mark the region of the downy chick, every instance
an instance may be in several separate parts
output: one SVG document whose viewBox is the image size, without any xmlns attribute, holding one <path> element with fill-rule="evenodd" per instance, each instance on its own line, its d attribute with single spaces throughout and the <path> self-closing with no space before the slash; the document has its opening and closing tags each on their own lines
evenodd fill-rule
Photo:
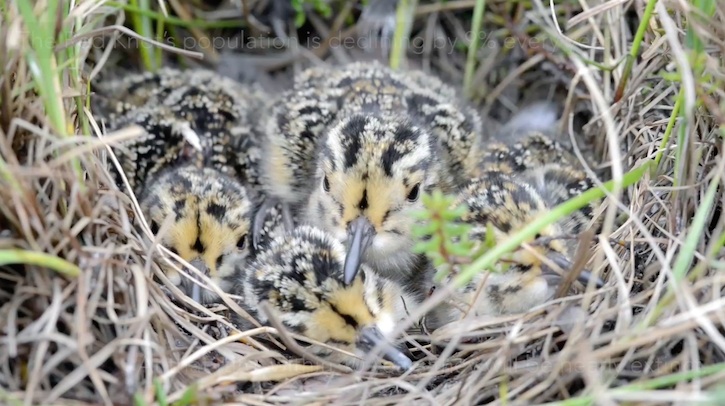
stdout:
<svg viewBox="0 0 725 406">
<path fill-rule="evenodd" d="M 96 84 L 101 93 L 98 101 L 110 129 L 115 130 L 138 124 L 143 130 L 143 135 L 114 148 L 122 169 L 139 200 L 143 212 L 155 235 L 168 217 L 172 224 L 161 240 L 162 244 L 205 273 L 224 290 L 227 286 L 224 274 L 219 272 L 220 263 L 238 254 L 243 258 L 249 255 L 248 233 L 251 227 L 252 209 L 258 199 L 254 186 L 258 184 L 256 163 L 259 157 L 254 120 L 257 111 L 263 103 L 263 92 L 254 86 L 245 86 L 207 70 L 182 70 L 164 68 L 154 73 L 132 74 L 118 80 L 111 80 Z M 169 266 L 161 265 L 171 280 L 198 301 L 206 302 L 216 299 L 216 294 L 189 281 Z M 121 185 L 121 173 L 112 169 L 117 183 Z"/>
<path fill-rule="evenodd" d="M 548 208 L 552 208 L 580 194 L 594 186 L 594 183 L 584 170 L 580 161 L 572 151 L 571 142 L 556 130 L 558 118 L 555 105 L 547 102 L 538 102 L 522 109 L 516 114 L 486 142 L 487 147 L 482 151 L 476 177 L 485 177 L 486 172 L 493 170 L 508 174 L 517 180 L 533 187 Z M 559 222 L 565 235 L 574 236 L 582 232 L 589 224 L 596 229 L 599 225 L 599 219 L 594 219 L 594 213 L 598 206 L 599 202 L 592 202 Z M 569 238 L 567 243 L 571 254 L 576 251 L 575 238 Z"/>
<path fill-rule="evenodd" d="M 361 262 L 365 262 L 384 276 L 400 281 L 408 278 L 419 257 L 411 251 L 413 244 L 411 211 L 421 208 L 420 195 L 434 188 L 454 190 L 466 181 L 475 167 L 481 122 L 475 111 L 458 102 L 455 92 L 436 78 L 417 71 L 395 71 L 376 62 L 350 64 L 333 69 L 311 68 L 297 76 L 294 88 L 284 95 L 267 123 L 265 151 L 268 158 L 263 165 L 264 188 L 272 205 L 281 202 L 288 213 L 293 207 L 303 210 L 302 221 L 320 227 L 348 245 L 345 268 L 346 282 L 353 279 Z"/>
<path fill-rule="evenodd" d="M 569 150 L 556 140 L 555 126 L 556 116 L 551 106 L 536 104 L 523 110 L 498 132 L 484 150 L 478 174 L 458 196 L 455 205 L 465 204 L 470 211 L 462 220 L 473 226 L 471 241 L 485 242 L 488 223 L 492 226 L 495 242 L 515 233 L 538 217 L 544 215 L 554 207 L 592 187 L 593 183 L 580 168 L 579 162 Z M 573 258 L 578 248 L 576 236 L 590 226 L 597 228 L 599 222 L 593 215 L 598 204 L 592 203 L 540 231 L 539 235 L 527 242 L 532 249 L 520 247 L 498 264 L 499 270 L 506 268 L 502 273 L 481 273 L 465 288 L 458 304 L 459 309 L 465 311 L 466 305 L 478 297 L 474 308 L 477 314 L 496 315 L 525 312 L 551 299 L 566 272 L 571 271 Z M 577 279 L 585 285 L 593 276 L 584 270 Z M 486 283 L 482 291 L 476 292 L 485 278 Z M 597 288 L 603 286 L 603 282 L 596 277 Z"/>
<path fill-rule="evenodd" d="M 352 354 L 346 354 L 316 345 L 307 347 L 314 353 L 331 361 L 357 367 L 363 358 L 376 346 L 381 346 L 384 358 L 407 370 L 412 364 L 409 358 L 391 343 L 393 330 L 400 322 L 408 317 L 407 308 L 420 303 L 420 298 L 406 290 L 401 286 L 379 276 L 364 264 L 351 283 L 346 284 L 343 279 L 344 250 L 342 245 L 333 237 L 319 229 L 308 226 L 299 226 L 289 233 L 281 234 L 247 266 L 241 263 L 234 265 L 237 281 L 234 288 L 235 294 L 242 297 L 242 306 L 261 323 L 267 324 L 270 317 L 260 310 L 259 303 L 267 301 L 275 316 L 291 331 Z M 252 323 L 236 316 L 235 322 L 245 329 Z"/>
<path fill-rule="evenodd" d="M 471 281 L 453 301 L 460 310 L 465 312 L 468 304 L 474 304 L 476 315 L 499 315 L 525 312 L 551 299 L 567 271 L 571 269 L 572 263 L 570 246 L 565 242 L 571 225 L 576 222 L 570 218 L 543 228 L 533 239 L 526 242 L 530 248 L 520 247 L 497 263 L 497 272 L 482 272 Z M 488 227 L 490 223 L 494 241 L 500 241 L 517 232 L 539 216 L 544 215 L 551 209 L 531 184 L 501 172 L 492 170 L 472 182 L 458 197 L 454 205 L 466 204 L 468 212 L 461 220 L 473 226 L 470 236 L 471 240 L 478 243 L 474 250 L 478 250 L 487 238 Z M 586 285 L 593 275 L 584 270 L 577 279 Z M 602 282 L 597 279 L 597 286 L 601 288 Z M 478 292 L 485 280 L 484 288 Z"/>
</svg>

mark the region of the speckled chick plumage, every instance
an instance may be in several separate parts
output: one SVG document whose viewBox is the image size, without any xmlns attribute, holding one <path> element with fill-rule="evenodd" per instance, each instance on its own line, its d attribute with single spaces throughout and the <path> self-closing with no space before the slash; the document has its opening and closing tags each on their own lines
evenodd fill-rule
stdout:
<svg viewBox="0 0 725 406">
<path fill-rule="evenodd" d="M 133 191 L 137 194 L 149 178 L 159 171 L 172 166 L 192 163 L 199 167 L 212 167 L 223 173 L 231 175 L 247 185 L 255 187 L 259 186 L 258 163 L 260 156 L 258 126 L 259 109 L 263 108 L 269 97 L 257 86 L 243 84 L 204 69 L 181 70 L 172 68 L 163 68 L 155 72 L 132 74 L 120 79 L 97 83 L 99 106 L 109 130 L 115 130 L 134 125 L 140 126 L 145 132 L 141 137 L 125 142 L 114 149 Z M 119 174 L 113 171 L 119 186 L 121 182 Z"/>
<path fill-rule="evenodd" d="M 580 167 L 580 163 L 575 156 L 558 143 L 540 132 L 532 132 L 523 137 L 521 141 L 508 145 L 496 142 L 491 144 L 483 155 L 483 159 L 477 172 L 477 178 L 486 178 L 491 171 L 506 174 L 531 187 L 535 190 L 547 207 L 552 208 L 561 203 L 584 192 L 592 187 L 594 183 Z M 598 204 L 594 203 L 584 207 L 571 215 L 562 225 L 564 234 L 578 234 L 585 228 L 592 218 Z"/>
<path fill-rule="evenodd" d="M 294 87 L 281 96 L 265 126 L 266 134 L 269 139 L 267 145 L 271 158 L 264 167 L 264 177 L 269 180 L 266 184 L 270 195 L 292 203 L 303 202 L 310 195 L 310 179 L 314 177 L 318 165 L 316 159 L 322 144 L 332 138 L 334 133 L 347 136 L 336 143 L 347 148 L 343 151 L 352 157 L 360 152 L 355 149 L 370 150 L 369 139 L 354 143 L 355 133 L 348 134 L 339 131 L 355 118 L 368 117 L 377 119 L 382 125 L 415 127 L 425 138 L 421 140 L 441 162 L 435 162 L 445 171 L 440 180 L 465 182 L 467 173 L 474 168 L 476 156 L 472 151 L 477 150 L 481 131 L 481 120 L 475 110 L 465 104 L 455 90 L 433 76 L 420 71 L 396 71 L 377 62 L 358 62 L 336 67 L 316 67 L 307 69 L 295 77 Z"/>
<path fill-rule="evenodd" d="M 543 166 L 549 164 L 556 164 L 569 167 L 579 166 L 577 158 L 545 133 L 532 131 L 527 133 L 517 140 L 504 141 L 492 140 L 486 143 L 486 147 L 481 154 L 481 160 L 477 171 L 485 171 L 491 169 L 495 169 L 504 173 L 517 174 L 539 169 Z"/>
<path fill-rule="evenodd" d="M 527 241 L 535 252 L 531 252 L 521 247 L 499 264 L 499 270 L 509 267 L 505 272 L 480 273 L 461 291 L 462 295 L 453 299 L 460 300 L 459 307 L 465 310 L 465 304 L 473 303 L 478 289 L 485 280 L 485 285 L 474 306 L 477 315 L 494 315 L 525 312 L 551 298 L 557 286 L 552 283 L 552 278 L 546 278 L 543 271 L 544 263 L 542 257 L 552 252 L 567 255 L 566 245 L 559 239 L 546 239 L 563 235 L 561 227 L 555 224 L 541 230 L 539 237 L 544 237 L 541 245 L 535 244 L 533 240 Z M 462 220 L 473 226 L 471 240 L 478 242 L 477 250 L 487 237 L 487 224 L 491 225 L 495 240 L 503 240 L 510 234 L 515 233 L 538 216 L 546 213 L 548 209 L 544 201 L 532 186 L 502 172 L 489 171 L 485 176 L 473 181 L 459 196 L 454 205 L 465 204 L 469 210 Z"/>
<path fill-rule="evenodd" d="M 175 167 L 161 172 L 140 195 L 141 208 L 154 234 L 161 233 L 161 244 L 208 275 L 217 286 L 226 292 L 231 287 L 233 275 L 222 265 L 226 262 L 245 264 L 250 255 L 249 246 L 253 204 L 246 188 L 232 178 L 211 168 L 197 168 L 191 165 Z M 191 295 L 193 282 L 182 276 L 169 265 L 163 265 L 166 276 L 175 284 L 181 286 L 187 295 Z M 210 289 L 202 289 L 201 302 L 211 302 L 219 296 Z"/>
<path fill-rule="evenodd" d="M 230 260 L 243 263 L 250 254 L 251 237 L 247 236 L 251 226 L 253 209 L 258 199 L 258 185 L 257 164 L 259 153 L 255 115 L 264 102 L 264 92 L 253 86 L 243 85 L 207 70 L 183 70 L 164 68 L 154 73 L 147 72 L 97 84 L 99 106 L 109 129 L 116 130 L 132 125 L 141 126 L 144 135 L 113 148 L 122 168 L 154 234 L 165 229 L 160 243 L 209 276 L 223 291 L 229 287 L 228 276 L 220 270 L 222 262 Z M 215 301 L 218 297 L 212 290 L 201 288 L 162 261 L 162 268 L 172 282 L 180 286 L 189 295 L 203 302 Z M 121 174 L 113 169 L 117 184 L 121 185 Z M 165 221 L 170 222 L 167 228 L 162 227 Z"/>
<path fill-rule="evenodd" d="M 508 174 L 518 182 L 532 187 L 547 207 L 552 208 L 580 194 L 594 186 L 594 182 L 584 170 L 579 159 L 572 152 L 568 142 L 564 142 L 563 136 L 556 131 L 556 117 L 553 105 L 546 103 L 536 103 L 523 109 L 518 113 L 486 142 L 486 148 L 481 150 L 475 178 L 485 178 L 490 171 Z M 599 202 L 593 202 L 558 223 L 565 235 L 577 235 L 590 225 L 597 227 L 597 222 L 592 221 Z"/>
<path fill-rule="evenodd" d="M 290 330 L 312 339 L 353 354 L 353 356 L 316 345 L 307 348 L 316 354 L 333 362 L 357 366 L 361 360 L 355 356 L 366 357 L 366 349 L 360 347 L 361 330 L 377 328 L 385 340 L 394 340 L 389 335 L 400 321 L 408 317 L 407 309 L 420 303 L 421 298 L 408 292 L 401 286 L 381 277 L 364 265 L 353 282 L 347 286 L 342 280 L 342 271 L 345 252 L 342 245 L 333 237 L 319 229 L 307 226 L 299 226 L 289 233 L 283 234 L 274 239 L 269 246 L 256 257 L 249 267 L 236 265 L 237 282 L 234 289 L 235 293 L 243 298 L 242 304 L 260 323 L 268 323 L 268 316 L 261 311 L 259 303 L 267 300 L 275 316 Z M 235 321 L 244 327 L 246 323 L 240 317 Z"/>
<path fill-rule="evenodd" d="M 413 241 L 410 235 L 411 219 L 410 212 L 421 207 L 419 196 L 437 186 L 449 192 L 466 181 L 475 164 L 481 123 L 477 113 L 460 102 L 456 92 L 436 78 L 419 71 L 395 71 L 376 62 L 360 62 L 333 68 L 310 68 L 296 77 L 294 88 L 281 98 L 265 128 L 268 139 L 265 149 L 267 159 L 262 170 L 267 194 L 277 200 L 301 209 L 303 220 L 322 228 L 344 242 L 350 221 L 360 216 L 366 216 L 377 232 L 362 261 L 388 276 L 403 278 L 416 260 L 411 250 Z"/>
<path fill-rule="evenodd" d="M 288 233 L 284 223 L 284 217 L 281 204 L 277 204 L 272 206 L 265 206 L 262 202 L 258 202 L 254 210 L 255 215 L 252 220 L 252 228 L 259 228 L 259 234 L 257 244 L 252 244 L 250 247 L 253 257 L 262 252 L 266 251 L 276 239 Z M 296 218 L 293 218 L 294 223 L 298 222 Z"/>
<path fill-rule="evenodd" d="M 593 184 L 572 154 L 545 132 L 520 127 L 512 133 L 510 128 L 504 128 L 507 136 L 492 141 L 484 153 L 478 174 L 459 195 L 454 205 L 465 204 L 469 210 L 462 220 L 473 226 L 470 239 L 481 244 L 486 240 L 489 224 L 494 234 L 494 242 L 517 232 L 540 216 L 544 215 L 557 205 L 589 189 Z M 569 271 L 563 264 L 571 264 L 577 248 L 576 236 L 590 226 L 596 227 L 598 223 L 593 219 L 595 203 L 542 229 L 538 235 L 526 242 L 530 248 L 520 247 L 498 264 L 499 272 L 485 272 L 478 275 L 451 301 L 453 313 L 457 316 L 471 304 L 477 315 L 497 315 L 525 312 L 551 299 L 564 275 L 557 274 L 557 267 Z M 533 114 L 530 110 L 520 114 Z"/>
</svg>

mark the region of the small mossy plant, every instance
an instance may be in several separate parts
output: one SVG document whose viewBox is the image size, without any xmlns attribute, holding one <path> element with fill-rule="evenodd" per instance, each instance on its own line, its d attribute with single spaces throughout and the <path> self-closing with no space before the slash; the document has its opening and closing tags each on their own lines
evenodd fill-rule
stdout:
<svg viewBox="0 0 725 406">
<path fill-rule="evenodd" d="M 443 194 L 440 190 L 436 190 L 429 194 L 423 194 L 421 198 L 425 208 L 414 213 L 416 219 L 421 220 L 413 229 L 413 235 L 418 240 L 413 250 L 418 253 L 423 253 L 430 259 L 437 270 L 436 279 L 441 280 L 447 275 L 451 273 L 457 274 L 460 265 L 467 264 L 494 245 L 493 232 L 486 232 L 486 239 L 479 249 L 474 249 L 476 244 L 469 238 L 472 226 L 461 221 L 469 209 L 464 205 L 455 205 L 455 196 Z"/>
</svg>

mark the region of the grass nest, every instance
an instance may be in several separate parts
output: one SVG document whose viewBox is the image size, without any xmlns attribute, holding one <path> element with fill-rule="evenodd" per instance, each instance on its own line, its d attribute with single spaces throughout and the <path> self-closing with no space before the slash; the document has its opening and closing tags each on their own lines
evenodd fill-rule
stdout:
<svg viewBox="0 0 725 406">
<path fill-rule="evenodd" d="M 401 1 L 392 14 L 365 13 L 358 2 L 309 2 L 241 1 L 17 1 L 0 5 L 0 203 L 0 402 L 7 404 L 276 404 L 303 403 L 538 404 L 545 403 L 580 404 L 725 402 L 725 301 L 723 297 L 725 224 L 721 217 L 725 160 L 720 154 L 725 130 L 725 7 L 715 0 L 687 2 L 643 0 L 573 2 L 449 0 L 445 2 Z M 529 101 L 546 98 L 562 105 L 561 130 L 574 140 L 590 172 L 601 180 L 598 194 L 585 199 L 603 198 L 604 225 L 594 250 L 586 253 L 590 268 L 604 277 L 607 286 L 555 300 L 524 315 L 472 321 L 421 339 L 412 351 L 420 355 L 416 368 L 401 375 L 384 370 L 352 371 L 340 366 L 302 362 L 289 332 L 269 326 L 241 332 L 227 321 L 233 302 L 204 309 L 152 279 L 159 271 L 158 245 L 146 243 L 138 205 L 133 196 L 115 186 L 108 171 L 114 163 L 109 144 L 136 135 L 130 130 L 106 134 L 89 101 L 89 83 L 119 69 L 148 70 L 162 65 L 205 66 L 242 80 L 259 81 L 269 88 L 283 88 L 297 70 L 315 63 L 340 63 L 378 57 L 393 65 L 424 68 L 460 87 L 494 128 Z"/>
</svg>

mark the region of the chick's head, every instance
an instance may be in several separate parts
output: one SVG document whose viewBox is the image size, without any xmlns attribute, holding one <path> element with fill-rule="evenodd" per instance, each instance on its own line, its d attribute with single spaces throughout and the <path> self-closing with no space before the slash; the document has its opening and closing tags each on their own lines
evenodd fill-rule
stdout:
<svg viewBox="0 0 725 406">
<path fill-rule="evenodd" d="M 249 191 L 233 179 L 213 169 L 187 166 L 166 171 L 154 180 L 144 192 L 141 199 L 141 207 L 154 234 L 162 233 L 160 243 L 205 274 L 220 288 L 226 291 L 230 285 L 231 267 L 221 266 L 227 261 L 245 261 L 249 251 L 248 235 L 250 228 L 253 203 Z M 198 285 L 179 274 L 171 265 L 161 263 L 168 278 L 199 302 L 214 301 L 219 296 L 210 289 L 200 289 Z"/>
<path fill-rule="evenodd" d="M 410 212 L 422 208 L 421 195 L 437 183 L 437 173 L 434 169 L 435 149 L 430 134 L 406 120 L 394 117 L 368 114 L 353 114 L 341 120 L 331 128 L 321 146 L 318 159 L 316 182 L 308 204 L 307 219 L 347 244 L 345 280 L 349 282 L 353 279 L 361 262 L 369 263 L 375 270 L 386 269 L 392 270 L 409 268 L 415 257 L 411 252 L 414 241 L 410 233 L 414 220 Z"/>
<path fill-rule="evenodd" d="M 313 352 L 333 362 L 339 362 L 355 366 L 376 346 L 380 347 L 384 358 L 405 369 L 410 366 L 411 361 L 389 341 L 396 324 L 407 316 L 404 302 L 415 300 L 399 286 L 378 276 L 364 265 L 351 283 L 347 285 L 343 280 L 344 248 L 335 238 L 319 229 L 307 226 L 299 226 L 289 234 L 280 236 L 253 261 L 248 276 L 240 281 L 239 288 L 249 307 L 253 308 L 263 301 L 267 301 L 275 315 L 287 328 L 309 338 L 350 353 L 354 356 L 316 345 L 309 347 Z M 269 315 L 260 314 L 260 321 L 267 323 Z"/>
</svg>

